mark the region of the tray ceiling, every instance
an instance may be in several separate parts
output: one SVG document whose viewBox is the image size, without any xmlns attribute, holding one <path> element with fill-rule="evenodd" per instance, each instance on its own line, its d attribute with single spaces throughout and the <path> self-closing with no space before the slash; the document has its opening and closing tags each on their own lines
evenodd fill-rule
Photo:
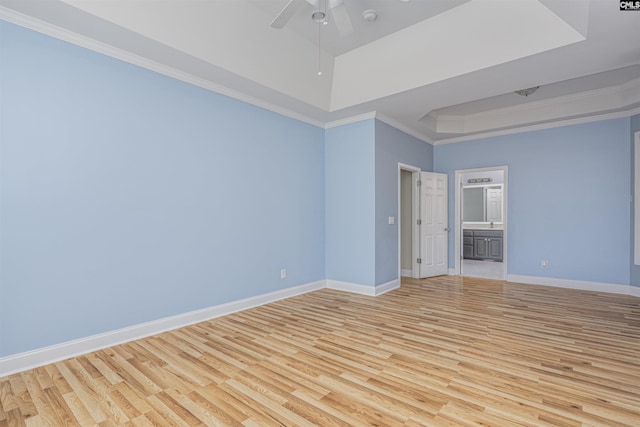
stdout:
<svg viewBox="0 0 640 427">
<path fill-rule="evenodd" d="M 451 142 L 512 129 L 611 114 L 622 114 L 640 110 L 640 45 L 632 41 L 640 39 L 640 12 L 619 11 L 617 2 L 598 0 L 376 0 L 344 0 L 355 31 L 341 38 L 331 19 L 326 26 L 316 24 L 310 17 L 315 8 L 304 1 L 283 29 L 274 29 L 268 25 L 289 0 L 151 0 L 147 1 L 83 0 L 0 0 L 1 18 L 282 113 L 320 126 L 329 126 L 368 114 L 378 117 L 426 141 L 436 143 Z M 513 91 L 539 85 L 540 89 L 524 99 Z M 362 11 L 375 9 L 379 17 L 371 23 L 362 18 Z"/>
</svg>

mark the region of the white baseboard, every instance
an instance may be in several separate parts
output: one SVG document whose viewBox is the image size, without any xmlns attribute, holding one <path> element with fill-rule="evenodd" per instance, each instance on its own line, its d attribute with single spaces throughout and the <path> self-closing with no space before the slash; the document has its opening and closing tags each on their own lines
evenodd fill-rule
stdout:
<svg viewBox="0 0 640 427">
<path fill-rule="evenodd" d="M 411 278 L 413 273 L 411 269 L 401 269 L 401 276 L 403 277 L 407 277 Z"/>
<path fill-rule="evenodd" d="M 326 287 L 331 289 L 372 296 L 377 296 L 400 287 L 400 279 L 396 279 L 389 282 L 375 286 L 370 286 L 352 283 L 333 280 L 327 280 Z"/>
<path fill-rule="evenodd" d="M 558 287 L 591 291 L 629 295 L 640 294 L 640 293 L 633 288 L 640 290 L 640 289 L 629 285 L 614 284 L 595 282 L 563 279 L 534 276 L 530 276 L 507 274 L 507 281 L 512 282 L 539 285 Z"/>
<path fill-rule="evenodd" d="M 369 286 L 332 280 L 323 280 L 252 297 L 157 320 L 46 347 L 0 358 L 0 377 L 30 369 L 134 340 L 143 338 L 229 314 L 321 289 L 327 288 L 372 296 L 377 296 L 400 287 L 400 279 L 396 279 L 376 286 Z M 622 285 L 518 275 L 509 275 L 507 281 L 569 288 L 632 295 L 640 298 L 640 287 Z M 449 269 L 449 274 L 455 275 L 454 269 Z"/>
<path fill-rule="evenodd" d="M 448 275 L 455 276 L 459 275 L 458 274 L 455 268 L 449 268 L 448 271 Z"/>
<path fill-rule="evenodd" d="M 384 283 L 385 284 L 376 285 L 375 290 L 375 296 L 378 296 L 390 291 L 400 288 L 400 279 L 394 279 L 394 280 Z"/>
<path fill-rule="evenodd" d="M 229 314 L 317 290 L 325 288 L 326 284 L 325 280 L 314 282 L 215 306 L 128 327 L 58 344 L 22 353 L 0 358 L 0 377 L 30 369 L 134 340 L 143 338 Z"/>
<path fill-rule="evenodd" d="M 189 312 L 112 331 L 37 349 L 0 358 L 0 377 L 53 363 L 73 357 L 179 328 L 269 303 L 321 289 L 328 288 L 372 296 L 377 296 L 400 287 L 400 280 L 396 279 L 389 282 L 375 286 L 369 286 L 337 281 L 323 280 L 289 288 Z"/>
<path fill-rule="evenodd" d="M 374 296 L 375 294 L 375 287 L 371 286 L 357 284 L 353 283 L 334 280 L 326 280 L 326 287 L 330 289 L 338 290 L 343 291 L 365 295 Z"/>
</svg>

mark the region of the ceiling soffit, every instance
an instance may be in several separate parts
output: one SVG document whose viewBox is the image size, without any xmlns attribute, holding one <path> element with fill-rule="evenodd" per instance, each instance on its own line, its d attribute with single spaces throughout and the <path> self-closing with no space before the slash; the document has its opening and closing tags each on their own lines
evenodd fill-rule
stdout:
<svg viewBox="0 0 640 427">
<path fill-rule="evenodd" d="M 426 124 L 439 134 L 461 134 L 485 132 L 490 130 L 521 126 L 536 123 L 542 123 L 556 120 L 559 116 L 567 118 L 578 117 L 632 109 L 640 106 L 640 77 L 621 85 L 581 92 L 580 93 L 551 98 L 503 108 L 499 108 L 470 114 L 440 114 L 433 112 L 425 116 L 421 121 Z"/>
<path fill-rule="evenodd" d="M 585 40 L 586 37 L 537 0 L 524 0 L 503 2 L 490 0 L 473 0 L 438 15 L 337 57 L 335 63 L 331 102 L 332 111 L 413 89 L 557 48 Z"/>
<path fill-rule="evenodd" d="M 493 0 L 471 0 L 403 29 L 342 54 L 334 58 L 305 37 L 294 37 L 287 28 L 276 31 L 268 25 L 268 13 L 248 1 L 216 2 L 188 1 L 118 2 L 88 2 L 84 0 L 63 0 L 65 3 L 182 52 L 326 111 L 335 111 L 398 93 L 585 40 L 585 36 L 538 0 L 497 1 Z M 580 15 L 573 14 L 571 21 L 580 21 Z M 320 65 L 323 75 L 316 75 Z M 553 5 L 559 0 L 546 0 Z"/>
</svg>

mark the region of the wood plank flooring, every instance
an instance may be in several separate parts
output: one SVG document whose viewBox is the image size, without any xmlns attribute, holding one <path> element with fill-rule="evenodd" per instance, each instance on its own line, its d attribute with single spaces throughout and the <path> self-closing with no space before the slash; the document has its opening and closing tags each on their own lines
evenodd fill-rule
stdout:
<svg viewBox="0 0 640 427">
<path fill-rule="evenodd" d="M 401 288 L 376 298 L 329 290 L 322 290 L 6 377 L 0 379 L 0 426 L 362 426 L 640 426 L 640 298 L 486 280 L 444 276 L 425 280 L 403 280 Z"/>
</svg>

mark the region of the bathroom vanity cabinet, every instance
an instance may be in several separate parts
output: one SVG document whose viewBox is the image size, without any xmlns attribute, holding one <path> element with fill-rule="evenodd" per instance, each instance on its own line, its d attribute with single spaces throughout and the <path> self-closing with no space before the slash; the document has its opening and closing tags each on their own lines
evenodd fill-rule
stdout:
<svg viewBox="0 0 640 427">
<path fill-rule="evenodd" d="M 463 229 L 463 255 L 464 259 L 483 260 L 496 261 L 503 262 L 503 230 L 473 229 Z"/>
</svg>

